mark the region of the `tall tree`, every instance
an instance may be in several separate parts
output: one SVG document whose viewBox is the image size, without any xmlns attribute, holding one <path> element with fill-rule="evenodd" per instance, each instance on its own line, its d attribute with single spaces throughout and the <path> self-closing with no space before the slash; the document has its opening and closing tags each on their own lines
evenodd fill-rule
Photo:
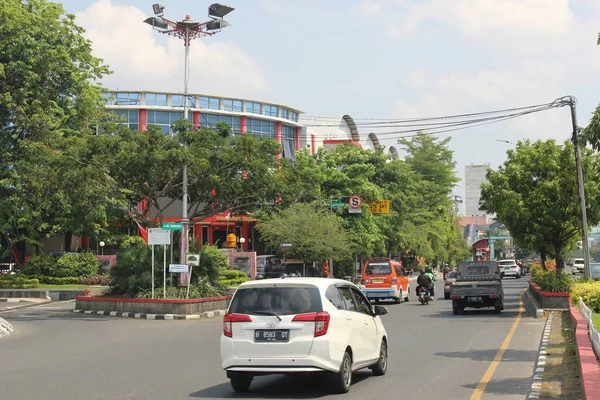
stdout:
<svg viewBox="0 0 600 400">
<path fill-rule="evenodd" d="M 0 236 L 10 249 L 13 243 L 23 240 L 35 242 L 56 228 L 58 220 L 50 221 L 57 210 L 52 205 L 48 194 L 57 192 L 57 178 L 47 169 L 61 164 L 58 156 L 65 148 L 61 141 L 63 137 L 80 135 L 102 111 L 101 88 L 96 82 L 110 70 L 91 54 L 91 42 L 82 37 L 83 29 L 75 25 L 73 15 L 66 15 L 61 5 L 41 0 L 5 0 L 0 3 L 0 219 Z M 61 204 L 67 204 L 70 200 L 64 199 Z"/>
<path fill-rule="evenodd" d="M 487 212 L 496 214 L 499 221 L 504 223 L 519 247 L 534 250 L 540 254 L 544 267 L 546 257 L 555 257 L 559 269 L 564 267 L 564 256 L 566 251 L 574 248 L 576 240 L 580 239 L 581 231 L 581 215 L 579 207 L 577 183 L 573 145 L 568 142 L 558 146 L 553 140 L 531 142 L 528 140 L 518 143 L 516 149 L 507 151 L 507 159 L 496 171 L 490 170 L 487 175 L 488 183 L 482 184 L 480 207 Z M 582 148 L 582 164 L 587 205 L 587 216 L 589 224 L 597 224 L 600 220 L 600 158 L 589 149 Z"/>
<path fill-rule="evenodd" d="M 335 261 L 346 260 L 352 253 L 352 242 L 349 232 L 344 229 L 342 219 L 323 205 L 317 202 L 312 204 L 306 203 L 297 203 L 283 209 L 268 217 L 264 218 L 258 226 L 262 238 L 273 248 L 279 248 L 281 243 L 292 243 L 292 247 L 285 251 L 290 258 L 302 259 L 304 263 L 313 262 L 320 262 L 331 259 Z"/>
</svg>

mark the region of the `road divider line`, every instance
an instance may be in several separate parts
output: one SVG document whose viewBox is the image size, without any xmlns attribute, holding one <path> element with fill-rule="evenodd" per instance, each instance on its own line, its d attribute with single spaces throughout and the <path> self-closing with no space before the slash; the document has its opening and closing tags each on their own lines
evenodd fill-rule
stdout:
<svg viewBox="0 0 600 400">
<path fill-rule="evenodd" d="M 470 400 L 480 400 L 483 395 L 488 384 L 491 380 L 509 345 L 525 310 L 523 304 L 523 295 L 527 289 L 525 289 L 520 293 L 519 300 L 519 307 L 518 314 L 510 330 L 504 340 L 499 350 L 495 356 L 492 362 L 482 377 L 470 398 Z"/>
</svg>

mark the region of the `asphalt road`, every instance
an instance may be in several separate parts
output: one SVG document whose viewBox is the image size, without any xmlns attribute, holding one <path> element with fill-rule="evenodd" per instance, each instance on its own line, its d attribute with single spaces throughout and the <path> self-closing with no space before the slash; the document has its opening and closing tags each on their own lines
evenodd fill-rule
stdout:
<svg viewBox="0 0 600 400">
<path fill-rule="evenodd" d="M 272 376 L 256 378 L 251 387 L 252 392 L 242 396 L 233 392 L 220 365 L 219 340 L 221 329 L 221 318 L 199 321 L 154 321 L 95 316 L 72 313 L 73 303 L 53 303 L 0 314 L 16 328 L 15 334 L 0 340 L 0 398 L 4 400 L 185 399 L 214 399 L 233 398 L 288 399 L 329 397 L 323 380 L 316 377 L 295 378 Z M 367 370 L 356 373 L 351 391 L 345 399 L 501 399 L 525 399 L 530 385 L 544 322 L 525 314 L 518 324 L 500 363 L 492 362 L 519 314 L 519 296 L 526 285 L 526 279 L 508 280 L 504 281 L 506 297 L 505 311 L 501 315 L 485 310 L 473 310 L 459 316 L 452 315 L 450 301 L 444 300 L 442 286 L 438 284 L 436 301 L 423 307 L 413 297 L 409 303 L 390 304 L 384 322 L 390 335 L 390 358 L 387 376 L 375 377 Z M 481 397 L 472 397 L 484 375 L 490 367 L 497 366 Z"/>
</svg>

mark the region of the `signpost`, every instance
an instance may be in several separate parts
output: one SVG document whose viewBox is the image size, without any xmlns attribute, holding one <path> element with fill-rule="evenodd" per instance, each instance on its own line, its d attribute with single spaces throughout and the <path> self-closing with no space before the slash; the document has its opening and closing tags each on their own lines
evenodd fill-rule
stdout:
<svg viewBox="0 0 600 400">
<path fill-rule="evenodd" d="M 169 272 L 174 273 L 188 273 L 189 271 L 189 266 L 186 264 L 169 264 Z"/>
<path fill-rule="evenodd" d="M 333 202 L 333 200 L 330 204 L 330 207 L 333 208 L 343 208 L 345 207 L 347 203 L 338 201 Z"/>
<path fill-rule="evenodd" d="M 153 300 L 155 297 L 154 293 L 155 289 L 154 275 L 154 245 L 164 245 L 164 254 L 163 277 L 163 298 L 167 297 L 166 296 L 166 245 L 170 245 L 170 231 L 159 228 L 148 228 L 148 244 L 152 246 L 152 296 Z"/>
<path fill-rule="evenodd" d="M 348 210 L 349 213 L 356 214 L 360 214 L 361 212 L 362 198 L 355 194 L 349 197 L 349 199 L 348 203 L 350 207 Z"/>
<path fill-rule="evenodd" d="M 391 209 L 391 201 L 389 200 L 383 200 L 381 201 L 373 202 L 368 205 L 371 213 L 374 214 L 389 214 Z"/>
<path fill-rule="evenodd" d="M 183 226 L 184 225 L 180 222 L 163 222 L 162 225 L 162 229 L 165 230 L 182 230 Z"/>
</svg>

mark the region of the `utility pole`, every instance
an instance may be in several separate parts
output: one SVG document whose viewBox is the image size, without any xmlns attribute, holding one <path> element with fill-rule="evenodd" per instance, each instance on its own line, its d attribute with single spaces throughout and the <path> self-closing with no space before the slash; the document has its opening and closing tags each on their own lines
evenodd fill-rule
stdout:
<svg viewBox="0 0 600 400">
<path fill-rule="evenodd" d="M 575 149 L 575 155 L 578 189 L 578 194 L 581 213 L 582 237 L 584 257 L 584 279 L 589 279 L 590 275 L 589 262 L 589 248 L 588 235 L 587 218 L 584 185 L 581 157 L 581 150 L 578 141 L 579 127 L 577 126 L 576 113 L 576 99 L 572 96 L 568 98 L 568 104 L 570 108 L 573 132 L 571 139 Z"/>
</svg>

